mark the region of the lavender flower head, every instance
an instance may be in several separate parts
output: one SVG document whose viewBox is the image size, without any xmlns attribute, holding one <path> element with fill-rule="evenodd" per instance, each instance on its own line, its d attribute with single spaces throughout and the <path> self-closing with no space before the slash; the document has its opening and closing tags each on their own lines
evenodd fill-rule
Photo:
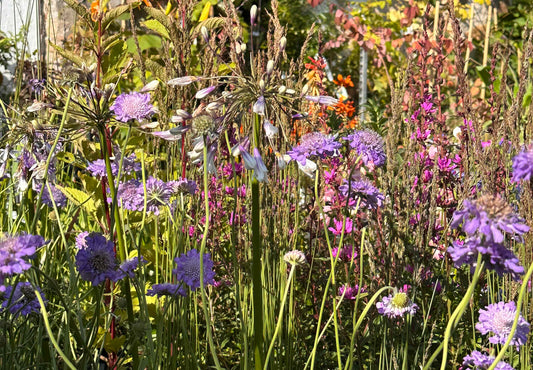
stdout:
<svg viewBox="0 0 533 370">
<path fill-rule="evenodd" d="M 406 314 L 414 315 L 418 309 L 418 306 L 411 301 L 408 296 L 405 292 L 397 292 L 383 298 L 381 302 L 375 303 L 379 314 L 389 317 L 389 318 L 402 317 Z"/>
<path fill-rule="evenodd" d="M 360 155 L 365 165 L 370 166 L 379 167 L 385 164 L 386 160 L 385 145 L 382 137 L 374 131 L 368 129 L 356 131 L 352 134 L 342 139 L 349 141 L 350 147 L 356 151 L 358 155 Z"/>
<path fill-rule="evenodd" d="M 177 264 L 177 268 L 172 271 L 176 274 L 178 280 L 182 281 L 189 286 L 191 290 L 195 290 L 200 287 L 200 254 L 196 249 L 192 249 L 186 254 L 181 254 L 181 256 L 174 259 Z M 203 254 L 203 279 L 204 285 L 213 284 L 215 273 L 213 270 L 213 261 L 212 261 L 209 253 Z"/>
<path fill-rule="evenodd" d="M 185 178 L 175 181 L 171 181 L 167 183 L 171 188 L 173 193 L 177 194 L 181 193 L 193 195 L 195 194 L 198 188 L 197 183 L 193 180 L 189 180 Z"/>
<path fill-rule="evenodd" d="M 473 366 L 472 368 L 476 370 L 485 370 L 489 368 L 493 363 L 495 359 L 494 357 L 484 354 L 478 351 L 474 351 L 469 355 L 464 357 L 462 365 L 465 366 Z M 512 366 L 505 362 L 499 361 L 495 368 L 497 370 L 515 370 Z"/>
<path fill-rule="evenodd" d="M 166 296 L 175 297 L 182 296 L 186 296 L 186 291 L 182 284 L 162 283 L 164 284 L 156 284 L 152 285 L 152 288 L 148 290 L 146 294 L 149 296 L 157 295 L 159 297 Z"/>
<path fill-rule="evenodd" d="M 96 233 L 91 233 L 85 237 L 86 247 L 78 250 L 76 257 L 76 266 L 82 279 L 91 282 L 94 287 L 108 279 L 113 281 L 117 281 L 121 278 L 121 274 L 117 271 L 118 263 L 115 256 L 113 241 L 108 241 L 103 235 Z"/>
<path fill-rule="evenodd" d="M 336 141 L 334 137 L 330 135 L 326 135 L 319 132 L 314 132 L 303 135 L 300 139 L 300 143 L 290 151 L 286 153 L 294 160 L 298 161 L 304 167 L 306 163 L 306 159 L 312 156 L 317 156 L 323 158 L 327 156 L 331 156 L 336 154 L 337 150 L 341 147 L 340 143 Z"/>
<path fill-rule="evenodd" d="M 348 201 L 350 206 L 355 208 L 359 202 L 359 209 L 366 208 L 372 210 L 381 207 L 385 199 L 384 195 L 368 180 L 363 178 L 354 178 L 350 183 L 345 179 L 339 189 L 340 194 L 345 198 L 350 198 Z"/>
<path fill-rule="evenodd" d="M 496 271 L 501 277 L 508 272 L 514 280 L 518 281 L 524 272 L 524 268 L 520 265 L 520 261 L 513 252 L 506 248 L 503 244 L 486 241 L 482 243 L 480 238 L 473 237 L 463 241 L 455 241 L 452 246 L 448 248 L 448 252 L 453 261 L 455 266 L 459 267 L 465 264 L 475 268 L 477 263 L 477 257 L 478 253 L 482 253 L 482 259 L 487 269 Z"/>
<path fill-rule="evenodd" d="M 2 284 L 5 277 L 15 274 L 20 274 L 29 269 L 32 265 L 27 260 L 33 257 L 37 249 L 44 245 L 46 242 L 41 236 L 28 234 L 23 234 L 18 236 L 4 236 L 0 238 L 0 284 Z M 0 285 L 0 291 L 4 291 L 5 287 Z"/>
<path fill-rule="evenodd" d="M 451 224 L 451 228 L 457 228 L 462 222 L 464 232 L 470 236 L 474 236 L 480 233 L 484 236 L 486 241 L 499 243 L 503 242 L 504 238 L 503 232 L 520 235 L 529 231 L 529 227 L 524 223 L 524 219 L 515 214 L 510 206 L 499 196 L 484 195 L 473 201 L 465 200 L 463 204 L 464 209 L 460 211 L 455 211 L 453 217 Z"/>
<path fill-rule="evenodd" d="M 93 161 L 88 164 L 87 169 L 94 177 L 107 178 L 107 172 L 105 162 L 103 159 L 98 159 Z M 136 158 L 135 154 L 131 154 L 133 155 L 128 156 L 123 159 L 123 165 L 122 174 L 130 174 L 141 170 L 141 163 L 136 162 Z M 119 171 L 119 167 L 120 159 L 111 162 L 111 169 L 113 176 L 117 176 Z"/>
<path fill-rule="evenodd" d="M 134 92 L 127 94 L 125 93 L 120 95 L 116 98 L 114 103 L 110 108 L 115 114 L 115 116 L 118 121 L 127 122 L 131 120 L 141 121 L 152 116 L 156 111 L 155 107 L 150 102 L 150 93 L 144 94 Z"/>
<path fill-rule="evenodd" d="M 495 344 L 505 344 L 510 333 L 514 320 L 516 312 L 516 307 L 515 302 L 512 301 L 507 303 L 501 302 L 496 303 L 486 306 L 484 310 L 480 309 L 479 321 L 476 325 L 476 329 L 483 334 L 490 332 L 494 334 L 489 338 L 489 342 Z M 510 343 L 511 345 L 515 345 L 517 350 L 527 342 L 530 325 L 520 314 L 515 334 Z"/>
<path fill-rule="evenodd" d="M 513 171 L 513 175 L 511 181 L 517 183 L 522 180 L 529 181 L 533 173 L 533 145 L 530 145 L 528 148 L 523 150 L 513 158 L 512 162 Z"/>
<path fill-rule="evenodd" d="M 35 293 L 32 285 L 28 282 L 18 282 L 17 287 L 8 286 L 4 294 L 4 300 L 2 303 L 2 308 L 7 308 L 11 314 L 17 317 L 20 315 L 26 316 L 33 312 L 39 312 L 40 308 L 40 305 Z M 41 297 L 46 304 L 46 300 L 42 293 L 41 289 L 37 286 L 36 290 L 41 294 Z"/>
</svg>

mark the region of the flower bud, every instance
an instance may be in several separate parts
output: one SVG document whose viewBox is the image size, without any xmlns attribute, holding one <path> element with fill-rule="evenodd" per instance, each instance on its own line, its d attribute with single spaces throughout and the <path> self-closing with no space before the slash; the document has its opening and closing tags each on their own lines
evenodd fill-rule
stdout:
<svg viewBox="0 0 533 370">
<path fill-rule="evenodd" d="M 265 87 L 265 83 L 263 79 L 262 78 L 259 82 L 259 87 L 262 93 L 264 91 Z"/>
<path fill-rule="evenodd" d="M 287 40 L 285 36 L 283 36 L 280 40 L 280 50 L 283 52 L 285 50 L 287 42 Z"/>
<path fill-rule="evenodd" d="M 242 45 L 238 42 L 236 42 L 235 46 L 235 50 L 236 54 L 240 54 L 242 50 L 241 51 L 241 46 L 239 45 Z"/>
<path fill-rule="evenodd" d="M 270 139 L 272 139 L 276 137 L 279 131 L 279 129 L 273 125 L 271 124 L 269 120 L 265 120 L 263 124 L 264 129 L 267 137 Z"/>
<path fill-rule="evenodd" d="M 159 80 L 154 80 L 144 86 L 140 91 L 142 93 L 148 92 L 156 90 L 159 85 Z"/>
<path fill-rule="evenodd" d="M 251 6 L 250 13 L 250 21 L 251 25 L 254 25 L 256 20 L 257 15 L 257 11 L 258 9 L 256 5 L 255 4 Z"/>
<path fill-rule="evenodd" d="M 286 86 L 283 85 L 279 87 L 278 92 L 280 95 L 285 93 L 287 89 Z"/>
<path fill-rule="evenodd" d="M 183 86 L 191 84 L 191 83 L 202 79 L 201 77 L 193 76 L 182 76 L 184 77 L 180 77 L 172 79 L 167 82 L 168 85 L 175 86 Z"/>
<path fill-rule="evenodd" d="M 269 60 L 267 63 L 266 71 L 266 75 L 269 76 L 272 74 L 274 67 L 274 62 L 273 60 Z"/>
<path fill-rule="evenodd" d="M 242 53 L 246 53 L 245 52 L 247 48 L 247 47 L 246 43 L 241 43 L 241 45 L 240 45 Z"/>
<path fill-rule="evenodd" d="M 209 33 L 206 27 L 204 26 L 202 26 L 200 30 L 200 32 L 203 38 L 206 43 L 209 41 Z"/>
<path fill-rule="evenodd" d="M 215 90 L 217 86 L 215 85 L 213 85 L 198 91 L 195 96 L 196 99 L 202 99 L 209 95 L 209 94 Z"/>
</svg>

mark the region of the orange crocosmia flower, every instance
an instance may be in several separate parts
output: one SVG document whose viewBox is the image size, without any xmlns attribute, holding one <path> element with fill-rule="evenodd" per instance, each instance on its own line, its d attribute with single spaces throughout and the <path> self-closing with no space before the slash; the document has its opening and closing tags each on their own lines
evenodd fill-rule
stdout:
<svg viewBox="0 0 533 370">
<path fill-rule="evenodd" d="M 152 5 L 150 1 L 148 0 L 142 0 L 145 5 L 149 7 L 152 7 Z"/>
<path fill-rule="evenodd" d="M 337 77 L 337 80 L 332 81 L 337 85 L 345 87 L 354 87 L 354 85 L 351 79 L 351 77 L 349 74 L 345 79 L 340 73 Z"/>
<path fill-rule="evenodd" d="M 352 101 L 348 101 L 344 104 L 342 97 L 341 97 L 338 102 L 338 103 L 333 106 L 328 107 L 329 110 L 334 110 L 337 115 L 344 116 L 348 118 L 351 118 L 355 113 L 355 108 Z"/>
<path fill-rule="evenodd" d="M 91 19 L 95 22 L 97 21 L 99 13 L 100 13 L 100 0 L 95 0 L 91 3 L 90 7 Z"/>
</svg>

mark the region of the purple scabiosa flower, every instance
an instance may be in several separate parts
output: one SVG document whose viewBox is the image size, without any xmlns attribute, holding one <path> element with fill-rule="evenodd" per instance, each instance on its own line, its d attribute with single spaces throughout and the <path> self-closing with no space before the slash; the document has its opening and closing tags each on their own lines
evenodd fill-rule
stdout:
<svg viewBox="0 0 533 370">
<path fill-rule="evenodd" d="M 349 262 L 353 259 L 357 258 L 358 254 L 357 253 L 352 246 L 349 246 L 349 245 L 339 249 L 338 247 L 337 247 L 332 250 L 332 254 L 333 258 L 337 258 L 337 255 L 340 260 L 341 260 L 345 262 Z"/>
<path fill-rule="evenodd" d="M 33 257 L 37 249 L 44 245 L 46 242 L 41 236 L 28 234 L 22 234 L 18 236 L 4 236 L 0 238 L 0 283 L 3 282 L 4 277 L 16 274 L 20 274 L 29 269 L 32 265 L 27 261 Z"/>
<path fill-rule="evenodd" d="M 139 258 L 136 256 L 121 263 L 119 267 L 119 273 L 121 276 L 121 278 L 127 276 L 133 279 L 135 275 L 135 271 L 139 265 L 139 261 L 142 265 L 148 262 L 142 256 Z"/>
<path fill-rule="evenodd" d="M 174 297 L 183 296 L 187 295 L 186 291 L 182 284 L 162 283 L 164 284 L 156 284 L 152 285 L 152 288 L 148 290 L 146 294 L 149 296 L 157 295 L 158 297 L 167 296 Z"/>
<path fill-rule="evenodd" d="M 520 264 L 519 260 L 512 251 L 508 250 L 503 244 L 485 241 L 481 242 L 480 238 L 470 238 L 464 241 L 455 241 L 452 246 L 448 248 L 448 252 L 453 261 L 455 266 L 459 267 L 465 264 L 475 268 L 477 261 L 478 252 L 482 254 L 482 259 L 487 269 L 496 271 L 501 277 L 508 272 L 514 280 L 520 280 L 520 275 L 524 274 L 524 269 Z"/>
<path fill-rule="evenodd" d="M 128 210 L 135 211 L 142 211 L 144 206 L 143 187 L 142 183 L 139 180 L 133 179 L 119 184 L 117 192 L 119 201 L 123 208 Z M 108 203 L 112 202 L 112 198 L 108 198 Z"/>
<path fill-rule="evenodd" d="M 501 302 L 491 304 L 480 310 L 479 322 L 476 325 L 476 329 L 483 334 L 492 333 L 494 334 L 489 338 L 489 342 L 495 344 L 505 344 L 511 331 L 516 312 L 516 307 L 515 302 L 512 301 L 507 303 Z M 517 350 L 527 342 L 530 324 L 520 315 L 515 333 L 510 344 L 515 345 Z"/>
<path fill-rule="evenodd" d="M 141 121 L 153 115 L 156 111 L 155 107 L 150 102 L 150 93 L 144 94 L 136 92 L 132 92 L 128 94 L 125 93 L 120 95 L 116 98 L 114 103 L 110 108 L 115 114 L 115 116 L 118 121 L 127 122 L 131 120 Z"/>
<path fill-rule="evenodd" d="M 50 183 L 50 191 L 47 186 L 45 186 L 42 195 L 42 203 L 50 207 L 53 207 L 53 202 L 59 208 L 64 208 L 67 204 L 67 198 L 57 187 Z M 42 184 L 35 184 L 35 192 L 41 192 Z"/>
<path fill-rule="evenodd" d="M 528 148 L 523 150 L 513 158 L 513 165 L 512 163 L 513 171 L 513 175 L 511 181 L 516 183 L 522 180 L 529 181 L 533 173 L 533 146 L 530 145 Z"/>
<path fill-rule="evenodd" d="M 352 287 L 346 284 L 341 286 L 340 286 L 338 290 L 338 296 L 340 296 L 344 295 L 344 299 L 349 300 L 355 300 L 360 292 L 362 293 L 366 290 L 363 288 L 360 289 L 358 285 L 356 285 Z"/>
<path fill-rule="evenodd" d="M 167 183 L 171 188 L 173 193 L 178 194 L 178 193 L 182 193 L 194 195 L 198 188 L 197 183 L 193 180 L 187 180 L 186 178 L 182 178 L 182 179 L 175 181 L 171 181 Z"/>
<path fill-rule="evenodd" d="M 486 241 L 499 243 L 503 242 L 504 238 L 503 232 L 520 235 L 529 231 L 529 227 L 524 223 L 524 219 L 515 214 L 510 206 L 499 196 L 484 195 L 473 201 L 465 200 L 463 204 L 463 210 L 454 212 L 451 227 L 456 228 L 462 223 L 464 232 L 470 236 L 479 235 L 480 232 L 484 236 Z"/>
<path fill-rule="evenodd" d="M 4 294 L 4 300 L 2 303 L 2 308 L 7 308 L 11 314 L 17 317 L 20 315 L 26 316 L 33 312 L 39 312 L 40 308 L 40 305 L 35 293 L 33 286 L 28 282 L 18 282 L 16 287 L 8 286 Z M 47 302 L 41 290 L 38 286 L 36 289 L 45 303 Z"/>
<path fill-rule="evenodd" d="M 364 165 L 370 166 L 379 167 L 385 164 L 386 160 L 385 145 L 382 137 L 374 131 L 368 129 L 356 131 L 352 134 L 345 137 L 342 139 L 349 141 L 349 146 L 356 151 L 356 153 L 362 158 Z"/>
<path fill-rule="evenodd" d="M 390 318 L 402 317 L 407 313 L 411 315 L 414 315 L 418 309 L 418 306 L 411 301 L 408 296 L 405 292 L 398 291 L 388 296 L 384 297 L 381 302 L 375 303 L 379 313 Z"/>
<path fill-rule="evenodd" d="M 98 159 L 93 161 L 88 164 L 87 169 L 91 174 L 92 176 L 97 177 L 103 178 L 107 177 L 107 172 L 104 159 Z M 136 162 L 136 158 L 135 153 L 123 159 L 123 166 L 122 173 L 126 174 L 130 174 L 141 170 L 141 163 Z M 113 176 L 117 176 L 119 171 L 119 167 L 120 159 L 116 160 L 111 163 L 111 168 Z"/>
<path fill-rule="evenodd" d="M 108 241 L 104 236 L 98 233 L 91 233 L 85 237 L 86 247 L 78 250 L 76 257 L 76 266 L 82 279 L 91 282 L 94 287 L 108 279 L 115 281 L 120 280 L 120 275 L 117 271 L 118 263 L 115 256 L 113 241 Z"/>
<path fill-rule="evenodd" d="M 291 159 L 298 161 L 299 165 L 305 166 L 306 162 L 306 159 L 313 155 L 323 158 L 327 156 L 331 156 L 336 154 L 338 149 L 342 146 L 337 142 L 333 136 L 323 134 L 319 132 L 312 132 L 302 136 L 298 145 L 291 150 L 287 152 Z"/>
<path fill-rule="evenodd" d="M 496 358 L 482 353 L 478 351 L 473 351 L 471 354 L 464 357 L 462 365 L 465 366 L 473 366 L 470 368 L 477 370 L 485 370 L 489 368 L 493 363 Z M 503 361 L 499 361 L 495 368 L 497 370 L 516 370 L 512 366 L 507 363 Z"/>
<path fill-rule="evenodd" d="M 350 182 L 344 179 L 343 184 L 339 188 L 340 194 L 345 198 L 349 197 L 348 204 L 352 207 L 356 207 L 359 202 L 359 208 L 376 209 L 382 206 L 385 199 L 384 195 L 368 180 L 364 178 L 355 178 Z"/>
<path fill-rule="evenodd" d="M 173 193 L 173 188 L 163 181 L 159 179 L 153 177 L 149 177 L 146 181 L 147 212 L 151 212 L 158 216 L 159 212 L 159 207 L 165 205 L 169 204 L 170 198 Z M 139 191 L 142 198 L 144 194 L 144 190 L 141 183 Z"/>
<path fill-rule="evenodd" d="M 196 290 L 200 285 L 200 254 L 196 249 L 192 249 L 186 254 L 181 254 L 181 256 L 174 259 L 177 264 L 177 268 L 172 271 L 176 274 L 178 280 L 182 281 L 189 286 L 192 290 Z M 213 261 L 212 261 L 209 253 L 203 254 L 203 272 L 204 274 L 203 279 L 204 285 L 213 284 L 215 273 L 213 270 Z"/>
<path fill-rule="evenodd" d="M 87 231 L 83 231 L 76 236 L 76 242 L 75 242 L 77 249 L 84 249 L 87 247 L 87 243 L 86 238 L 90 233 Z"/>
</svg>

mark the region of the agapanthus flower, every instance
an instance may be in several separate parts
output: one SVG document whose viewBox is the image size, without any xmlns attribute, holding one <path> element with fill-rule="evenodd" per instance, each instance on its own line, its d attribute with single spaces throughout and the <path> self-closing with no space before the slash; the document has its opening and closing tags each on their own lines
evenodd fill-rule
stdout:
<svg viewBox="0 0 533 370">
<path fill-rule="evenodd" d="M 356 207 L 359 202 L 359 209 L 376 209 L 382 206 L 385 199 L 384 195 L 368 180 L 364 178 L 354 178 L 350 183 L 344 178 L 343 183 L 339 188 L 340 194 L 345 198 L 349 197 L 349 205 L 352 207 Z"/>
<path fill-rule="evenodd" d="M 0 238 L 0 284 L 2 284 L 5 277 L 15 274 L 20 274 L 29 269 L 32 265 L 27 261 L 33 257 L 37 249 L 44 245 L 46 242 L 41 236 L 28 234 L 22 234 L 18 236 L 7 236 L 5 235 Z M 0 291 L 3 291 L 6 287 L 0 286 Z"/>
<path fill-rule="evenodd" d="M 254 171 L 253 175 L 259 182 L 263 182 L 267 180 L 268 171 L 261 157 L 261 155 L 258 149 L 254 148 L 253 152 L 253 156 L 241 145 L 239 148 L 239 152 L 242 157 L 246 170 L 252 170 Z"/>
<path fill-rule="evenodd" d="M 368 166 L 371 165 L 377 167 L 384 165 L 386 161 L 385 145 L 382 137 L 374 131 L 368 129 L 356 131 L 352 134 L 345 137 L 342 139 L 349 141 L 349 146 L 356 151 L 363 161 L 364 164 Z"/>
<path fill-rule="evenodd" d="M 533 173 L 533 146 L 529 146 L 528 148 L 523 150 L 513 158 L 513 165 L 512 163 L 513 171 L 512 182 L 518 182 L 522 180 L 529 181 Z"/>
<path fill-rule="evenodd" d="M 196 92 L 195 97 L 197 99 L 202 99 L 206 97 L 218 87 L 213 85 L 206 88 L 200 90 Z"/>
<path fill-rule="evenodd" d="M 181 254 L 180 257 L 176 257 L 175 260 L 177 267 L 173 271 L 176 275 L 178 280 L 182 281 L 189 286 L 191 290 L 195 290 L 200 287 L 200 254 L 196 249 L 192 249 L 186 254 Z M 213 284 L 215 273 L 213 270 L 213 261 L 211 260 L 210 253 L 205 253 L 203 256 L 203 279 L 204 285 Z"/>
<path fill-rule="evenodd" d="M 513 252 L 506 248 L 503 244 L 486 241 L 482 242 L 480 238 L 473 237 L 463 241 L 455 241 L 452 246 L 448 248 L 448 252 L 453 261 L 455 266 L 459 267 L 465 264 L 475 268 L 476 266 L 478 253 L 482 253 L 482 260 L 488 270 L 494 270 L 501 276 L 507 273 L 515 280 L 519 280 L 521 275 L 524 273 L 524 269 L 520 264 L 519 259 L 515 256 Z"/>
<path fill-rule="evenodd" d="M 13 286 L 8 286 L 4 294 L 4 299 L 2 303 L 2 308 L 6 309 L 17 318 L 20 315 L 26 316 L 33 312 L 39 312 L 40 308 L 40 305 L 34 290 L 36 289 L 39 293 L 45 304 L 47 301 L 42 293 L 41 289 L 39 287 L 35 288 L 28 282 L 18 282 L 14 289 Z"/>
<path fill-rule="evenodd" d="M 108 241 L 103 235 L 96 233 L 90 233 L 85 239 L 86 247 L 78 250 L 76 257 L 76 266 L 82 279 L 91 282 L 94 287 L 108 279 L 112 281 L 117 281 L 121 278 L 121 274 L 117 271 L 118 265 L 114 250 L 114 245 L 112 241 Z"/>
<path fill-rule="evenodd" d="M 406 314 L 414 315 L 418 309 L 418 306 L 411 301 L 408 296 L 405 292 L 398 291 L 388 296 L 384 297 L 381 302 L 375 303 L 379 314 L 389 317 L 389 318 L 402 317 Z"/>
<path fill-rule="evenodd" d="M 115 114 L 116 119 L 123 122 L 127 122 L 131 120 L 141 121 L 152 116 L 156 111 L 155 107 L 150 102 L 150 93 L 144 94 L 136 92 L 132 92 L 128 94 L 124 93 L 119 95 L 115 100 L 114 104 L 110 108 Z"/>
<path fill-rule="evenodd" d="M 463 210 L 458 210 L 454 212 L 451 227 L 456 228 L 462 223 L 464 232 L 470 236 L 480 233 L 484 236 L 486 241 L 500 243 L 504 240 L 503 232 L 520 235 L 529 231 L 529 227 L 524 223 L 524 219 L 514 213 L 512 209 L 505 200 L 498 196 L 484 195 L 473 201 L 465 200 L 463 204 Z"/>
<path fill-rule="evenodd" d="M 334 155 L 336 154 L 341 145 L 340 143 L 336 141 L 334 137 L 330 135 L 326 135 L 319 132 L 312 132 L 302 136 L 298 145 L 286 153 L 304 167 L 306 163 L 306 159 L 312 156 L 317 156 L 321 158 Z"/>
<path fill-rule="evenodd" d="M 472 366 L 471 368 L 475 370 L 485 370 L 489 368 L 493 364 L 495 357 L 484 354 L 478 351 L 473 351 L 471 354 L 464 357 L 462 365 L 465 366 Z M 503 361 L 499 361 L 495 368 L 497 370 L 515 370 L 512 366 L 507 363 Z"/>
<path fill-rule="evenodd" d="M 484 334 L 491 332 L 493 335 L 489 337 L 489 342 L 495 344 L 505 344 L 509 336 L 516 314 L 516 307 L 515 302 L 512 301 L 507 303 L 501 302 L 491 304 L 480 310 L 479 322 L 475 325 L 477 330 Z M 513 338 L 510 343 L 511 345 L 515 345 L 517 350 L 527 342 L 530 324 L 520 315 L 518 320 L 518 324 Z"/>
<path fill-rule="evenodd" d="M 315 96 L 311 95 L 307 95 L 306 94 L 305 99 L 310 101 L 316 103 L 327 106 L 332 106 L 338 104 L 339 100 L 335 98 L 330 96 L 321 95 Z"/>
<path fill-rule="evenodd" d="M 152 285 L 152 288 L 148 290 L 146 294 L 149 296 L 157 295 L 158 297 L 167 296 L 174 297 L 183 296 L 187 295 L 186 291 L 182 284 L 162 283 L 164 284 L 156 284 Z"/>
<path fill-rule="evenodd" d="M 252 111 L 257 114 L 260 115 L 264 115 L 265 113 L 266 104 L 264 96 L 260 96 L 254 104 L 252 108 Z"/>
</svg>

